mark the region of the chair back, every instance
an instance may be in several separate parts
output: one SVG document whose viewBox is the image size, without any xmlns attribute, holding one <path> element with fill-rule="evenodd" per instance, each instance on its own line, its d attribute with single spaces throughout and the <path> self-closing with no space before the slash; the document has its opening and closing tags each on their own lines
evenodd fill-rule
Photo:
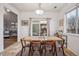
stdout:
<svg viewBox="0 0 79 59">
<path fill-rule="evenodd" d="M 33 44 L 37 45 L 41 43 L 39 40 L 34 40 L 30 43 Z"/>
<path fill-rule="evenodd" d="M 63 35 L 60 35 L 57 37 L 62 39 L 62 41 L 58 41 L 58 43 L 62 46 L 60 47 L 64 47 L 65 41 L 63 37 L 61 36 Z"/>
<path fill-rule="evenodd" d="M 25 38 L 21 39 L 21 44 L 23 48 L 26 44 L 26 41 L 23 39 Z"/>
<path fill-rule="evenodd" d="M 47 45 L 54 45 L 55 43 L 55 41 L 51 40 L 46 40 L 45 43 Z"/>
</svg>

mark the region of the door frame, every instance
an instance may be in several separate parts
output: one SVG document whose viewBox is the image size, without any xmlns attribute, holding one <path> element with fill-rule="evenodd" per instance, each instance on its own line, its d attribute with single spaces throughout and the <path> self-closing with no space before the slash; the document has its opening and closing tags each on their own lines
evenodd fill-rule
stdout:
<svg viewBox="0 0 79 59">
<path fill-rule="evenodd" d="M 39 24 L 39 31 L 40 29 L 40 23 L 41 25 L 40 21 L 45 21 L 49 22 L 45 19 L 47 18 L 35 18 L 36 19 L 41 19 L 39 20 L 32 20 L 31 18 L 31 33 L 30 31 L 31 35 L 32 36 L 33 36 L 32 33 L 32 27 L 33 21 L 39 21 L 39 23 L 35 23 L 35 24 Z M 47 24 L 47 37 L 48 35 L 48 22 Z M 41 20 L 42 19 L 44 20 Z M 39 32 L 40 34 L 40 31 Z M 40 36 L 40 35 L 39 34 L 39 36 Z M 33 18 L 33 19 L 34 19 L 34 18 Z"/>
<path fill-rule="evenodd" d="M 18 40 L 18 14 L 11 10 L 9 11 L 13 13 L 16 15 L 16 20 L 17 20 L 16 24 L 17 28 L 16 29 L 17 32 L 16 37 L 17 35 L 16 43 Z M 4 24 L 4 18 L 5 12 L 3 15 L 3 30 L 5 25 Z M 6 11 L 7 7 L 6 8 L 5 6 L 4 11 L 7 13 Z M 3 41 L 3 50 L 4 48 L 4 42 L 5 38 Z M 3 39 L 4 37 L 4 30 L 3 32 Z"/>
</svg>

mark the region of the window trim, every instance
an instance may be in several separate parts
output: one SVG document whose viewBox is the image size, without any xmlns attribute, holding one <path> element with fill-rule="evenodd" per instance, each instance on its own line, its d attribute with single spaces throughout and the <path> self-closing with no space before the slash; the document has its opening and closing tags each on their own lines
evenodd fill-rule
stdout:
<svg viewBox="0 0 79 59">
<path fill-rule="evenodd" d="M 75 35 L 79 34 L 78 31 L 78 26 L 79 28 L 78 23 L 79 17 L 78 13 L 79 11 L 78 10 L 79 6 L 76 6 L 76 7 L 72 9 L 65 13 L 65 18 L 66 16 L 65 20 L 66 18 L 66 25 L 65 23 L 66 27 L 65 29 L 67 34 L 75 34 L 73 35 L 77 34 Z M 67 21 L 68 23 L 67 18 L 67 14 L 73 11 L 74 10 L 76 9 L 76 20 L 75 18 L 76 22 L 76 28 L 75 26 L 76 29 L 76 33 L 71 33 L 67 31 Z"/>
</svg>

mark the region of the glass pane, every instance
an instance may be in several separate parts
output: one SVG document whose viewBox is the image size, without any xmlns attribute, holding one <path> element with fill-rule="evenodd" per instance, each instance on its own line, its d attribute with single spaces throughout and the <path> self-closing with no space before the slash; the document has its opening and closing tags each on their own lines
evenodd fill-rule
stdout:
<svg viewBox="0 0 79 59">
<path fill-rule="evenodd" d="M 40 24 L 40 36 L 45 36 L 43 35 L 47 36 L 47 25 L 45 24 Z"/>
<path fill-rule="evenodd" d="M 32 27 L 32 35 L 35 36 L 39 36 L 39 24 L 33 24 Z"/>
<path fill-rule="evenodd" d="M 70 33 L 76 33 L 76 9 L 72 11 L 67 14 L 67 32 Z"/>
</svg>

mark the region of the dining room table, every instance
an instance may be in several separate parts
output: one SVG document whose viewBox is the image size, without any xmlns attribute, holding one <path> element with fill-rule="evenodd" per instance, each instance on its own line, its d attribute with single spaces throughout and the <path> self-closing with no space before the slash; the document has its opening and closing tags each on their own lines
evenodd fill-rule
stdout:
<svg viewBox="0 0 79 59">
<path fill-rule="evenodd" d="M 62 39 L 54 36 L 50 36 L 42 37 L 44 36 L 40 37 L 36 37 L 29 36 L 25 37 L 24 36 L 24 40 L 27 42 L 30 42 L 30 52 L 31 50 L 31 42 L 35 41 L 39 41 L 40 42 L 44 45 L 46 41 L 52 41 L 57 42 L 58 41 L 62 41 Z M 57 55 L 57 50 L 56 53 Z"/>
<path fill-rule="evenodd" d="M 40 42 L 45 41 L 51 40 L 54 41 L 62 41 L 62 39 L 57 37 L 53 36 L 42 37 L 38 37 L 26 36 L 28 37 L 24 37 L 24 40 L 28 42 L 35 41 L 42 41 Z"/>
</svg>

